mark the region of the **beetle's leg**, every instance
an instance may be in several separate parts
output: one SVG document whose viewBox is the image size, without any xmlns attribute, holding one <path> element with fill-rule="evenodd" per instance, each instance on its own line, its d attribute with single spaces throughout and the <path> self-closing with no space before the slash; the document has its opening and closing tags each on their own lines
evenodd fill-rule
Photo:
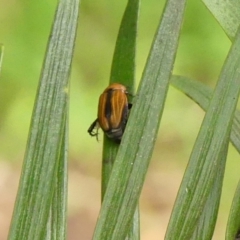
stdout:
<svg viewBox="0 0 240 240">
<path fill-rule="evenodd" d="M 88 133 L 92 136 L 96 136 L 98 142 L 98 126 L 95 133 L 94 130 L 95 128 L 98 124 L 98 119 L 96 119 L 90 126 L 88 130 Z"/>
</svg>

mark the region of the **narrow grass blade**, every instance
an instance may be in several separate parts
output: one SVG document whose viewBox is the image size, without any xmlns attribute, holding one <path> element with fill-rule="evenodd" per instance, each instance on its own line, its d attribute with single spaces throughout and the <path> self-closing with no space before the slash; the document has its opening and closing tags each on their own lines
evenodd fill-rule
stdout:
<svg viewBox="0 0 240 240">
<path fill-rule="evenodd" d="M 139 6 L 139 0 L 129 0 L 123 16 L 118 35 L 112 63 L 112 67 L 111 71 L 110 82 L 111 83 L 117 82 L 127 86 L 129 93 L 133 94 L 134 89 L 135 75 L 136 47 L 137 31 L 138 26 Z M 103 198 L 111 171 L 114 160 L 116 156 L 119 145 L 106 138 L 104 140 L 103 160 L 102 185 L 102 198 Z"/>
<path fill-rule="evenodd" d="M 128 91 L 132 94 L 128 97 L 131 102 L 131 95 L 134 94 L 135 74 L 136 47 L 138 24 L 139 10 L 140 0 L 129 0 L 123 16 L 118 35 L 115 48 L 112 64 L 110 79 L 110 83 L 120 83 L 128 87 Z M 111 141 L 105 137 L 104 140 L 103 150 L 102 171 L 102 201 L 104 196 L 110 176 L 112 169 L 113 164 L 118 150 L 119 145 Z M 132 220 L 132 226 L 129 230 L 129 239 L 135 240 L 140 239 L 139 233 L 140 229 L 138 207 L 134 216 L 135 216 Z"/>
<path fill-rule="evenodd" d="M 62 163 L 58 162 L 63 159 L 61 156 L 65 150 L 66 142 L 63 144 L 66 128 L 66 117 L 68 110 L 67 99 L 68 101 L 68 83 L 76 33 L 79 4 L 79 0 L 60 0 L 57 9 L 48 45 L 35 103 L 23 167 L 10 230 L 8 239 L 40 240 L 44 239 L 46 231 L 47 223 L 54 194 L 55 191 L 57 172 Z M 65 230 L 60 230 L 62 235 L 60 239 L 64 239 Z M 65 229 L 65 226 L 57 226 L 58 229 Z M 59 224 L 66 224 L 64 220 Z M 68 157 L 65 154 L 64 158 Z"/>
<path fill-rule="evenodd" d="M 52 200 L 51 213 L 51 219 L 50 217 L 51 223 L 50 234 L 51 238 L 49 239 L 53 240 L 66 239 L 67 216 L 67 196 L 68 190 L 67 186 L 68 180 L 67 182 L 68 158 L 68 129 L 65 129 L 62 141 L 61 153 L 59 160 L 59 164 L 57 174 L 54 196 Z M 66 128 L 68 128 L 68 124 L 66 124 Z"/>
<path fill-rule="evenodd" d="M 167 231 L 166 236 L 166 240 L 173 239 L 177 236 L 179 240 L 191 238 L 196 228 L 201 215 L 210 193 L 212 190 L 217 174 L 219 174 L 219 165 L 225 165 L 225 160 L 220 157 L 224 154 L 227 140 L 230 136 L 231 127 L 240 89 L 240 35 L 238 31 L 236 39 L 232 47 L 225 63 L 217 85 L 207 111 L 195 144 L 177 197 Z"/>
<path fill-rule="evenodd" d="M 191 80 L 187 78 L 180 76 L 173 76 L 171 80 L 172 85 L 178 89 L 183 92 L 197 103 L 206 111 L 213 92 L 210 88 L 199 82 Z M 226 233 L 226 240 L 230 240 L 234 239 L 240 232 L 240 206 L 239 202 L 240 198 L 240 181 L 238 187 L 235 193 L 227 226 Z M 240 153 L 240 112 L 237 110 L 235 113 L 232 127 L 231 136 L 231 141 L 238 152 Z M 207 200 L 211 203 L 205 206 L 212 204 L 216 199 L 220 199 L 220 196 L 213 195 L 212 200 Z M 206 213 L 212 212 L 213 206 L 208 206 Z M 206 232 L 202 230 L 203 228 L 198 225 L 199 234 Z M 221 190 L 217 191 L 216 187 L 214 185 L 213 192 L 216 188 L 216 194 L 221 192 Z M 204 235 L 198 239 L 207 239 Z M 221 178 L 221 174 L 217 174 L 217 178 Z M 216 178 L 215 184 L 220 181 Z M 202 223 L 207 223 L 204 219 Z M 192 239 L 197 239 L 195 235 Z M 221 171 L 218 172 L 221 173 Z"/>
<path fill-rule="evenodd" d="M 120 83 L 127 86 L 129 93 L 134 93 L 135 75 L 136 50 L 136 44 L 138 27 L 139 15 L 139 10 L 140 0 L 129 0 L 123 16 L 118 35 L 115 48 L 112 64 L 110 79 L 110 84 L 115 82 Z"/>
<path fill-rule="evenodd" d="M 138 91 L 135 98 L 129 119 L 112 171 L 95 231 L 93 239 L 98 240 L 102 239 L 106 240 L 119 239 L 124 239 L 128 232 L 130 224 L 136 208 L 154 146 L 164 105 L 177 48 L 180 31 L 185 7 L 185 0 L 170 0 L 166 3 L 161 22 L 157 30 L 155 37 Z"/>
<path fill-rule="evenodd" d="M 127 240 L 138 240 L 142 239 L 140 237 L 140 215 L 139 206 L 137 205 L 131 224 L 132 224 L 130 228 L 129 227 L 130 231 L 128 233 L 126 238 L 124 239 Z"/>
<path fill-rule="evenodd" d="M 45 236 L 43 239 L 47 240 L 51 240 L 66 239 L 66 235 L 67 217 L 66 212 L 67 214 L 67 181 L 68 159 L 68 130 L 64 130 L 64 134 L 63 136 L 61 150 L 61 154 L 59 160 L 59 164 L 57 172 L 57 175 L 55 183 L 54 195 L 52 201 L 52 203 L 48 219 L 47 227 L 45 231 Z M 66 123 L 66 128 L 68 127 L 68 123 Z"/>
<path fill-rule="evenodd" d="M 239 182 L 235 193 L 232 204 L 228 221 L 227 225 L 226 234 L 226 240 L 233 240 L 231 239 L 238 240 L 240 237 L 240 180 Z"/>
<path fill-rule="evenodd" d="M 184 93 L 189 97 L 195 101 L 202 109 L 206 111 L 213 93 L 213 90 L 200 82 L 192 80 L 188 78 L 181 76 L 176 76 L 176 75 L 172 77 L 171 82 L 172 85 Z M 234 116 L 231 134 L 230 140 L 238 152 L 240 153 L 240 114 L 239 110 L 236 110 Z"/>
<path fill-rule="evenodd" d="M 226 165 L 222 164 L 218 166 L 219 168 L 218 173 L 215 180 L 213 185 L 212 190 L 209 194 L 208 198 L 205 205 L 200 218 L 196 226 L 196 228 L 191 239 L 193 240 L 202 239 L 207 240 L 211 240 L 213 235 L 214 230 L 218 212 L 219 208 L 220 198 L 221 200 L 222 187 L 224 175 L 225 166 Z M 225 162 L 227 157 L 228 143 L 227 141 L 225 144 L 225 151 L 223 151 L 223 153 L 221 157 L 222 159 L 219 161 Z"/>
<path fill-rule="evenodd" d="M 240 13 L 239 15 L 240 9 L 240 1 L 236 1 L 216 0 L 202 0 L 203 2 L 216 19 L 219 23 L 230 39 L 234 39 L 237 32 L 237 30 L 240 24 Z"/>
</svg>

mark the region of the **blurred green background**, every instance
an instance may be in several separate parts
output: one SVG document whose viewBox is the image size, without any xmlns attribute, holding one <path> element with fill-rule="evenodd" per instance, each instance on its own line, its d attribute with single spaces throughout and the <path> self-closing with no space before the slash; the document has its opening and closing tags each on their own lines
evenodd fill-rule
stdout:
<svg viewBox="0 0 240 240">
<path fill-rule="evenodd" d="M 96 117 L 98 96 L 108 84 L 111 62 L 118 30 L 127 1 L 90 1 L 86 0 L 81 3 L 77 40 L 71 76 L 70 117 L 69 202 L 69 208 L 68 239 L 73 240 L 78 239 L 87 240 L 91 238 L 100 205 L 100 188 L 102 133 L 98 142 L 87 134 L 88 127 Z M 0 215 L 0 240 L 6 239 L 9 226 L 28 134 L 28 130 L 43 59 L 57 1 L 18 1 L 0 0 L 0 43 L 4 43 L 5 49 L 2 70 L 0 78 Z M 170 87 L 165 110 L 162 120 L 158 138 L 140 201 L 141 213 L 141 231 L 143 240 L 163 239 L 167 224 L 178 188 L 193 145 L 199 129 L 204 113 L 198 106 L 174 88 Z M 211 87 L 215 85 L 223 63 L 230 46 L 230 42 L 218 24 L 205 7 L 201 1 L 189 1 L 187 6 L 185 19 L 174 69 L 174 74 L 181 74 L 203 82 Z M 165 1 L 149 0 L 141 3 L 138 39 L 136 74 L 136 81 L 139 82 L 153 37 L 160 18 L 163 6 Z M 224 239 L 224 234 L 227 217 L 234 191 L 238 180 L 239 156 L 235 150 L 230 146 L 219 218 L 214 239 Z"/>
</svg>

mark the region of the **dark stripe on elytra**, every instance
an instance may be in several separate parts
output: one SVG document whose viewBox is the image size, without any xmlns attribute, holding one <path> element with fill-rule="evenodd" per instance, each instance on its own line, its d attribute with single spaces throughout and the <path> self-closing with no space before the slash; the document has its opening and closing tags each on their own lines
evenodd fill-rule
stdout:
<svg viewBox="0 0 240 240">
<path fill-rule="evenodd" d="M 110 90 L 105 94 L 107 94 L 106 101 L 105 113 L 105 117 L 107 118 L 109 126 L 109 130 L 110 129 L 112 128 L 110 118 L 112 113 L 112 109 L 111 100 L 113 91 L 111 90 Z"/>
</svg>

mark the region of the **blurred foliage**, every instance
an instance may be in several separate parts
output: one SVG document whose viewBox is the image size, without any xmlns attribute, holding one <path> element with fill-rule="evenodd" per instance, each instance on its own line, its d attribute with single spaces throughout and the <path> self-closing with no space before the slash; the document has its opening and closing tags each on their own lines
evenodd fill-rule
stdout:
<svg viewBox="0 0 240 240">
<path fill-rule="evenodd" d="M 0 42 L 5 45 L 5 53 L 1 78 L 0 96 L 2 100 L 0 104 L 0 143 L 0 158 L 7 160 L 16 160 L 23 154 L 33 103 L 42 62 L 56 2 L 47 3 L 41 2 L 36 3 L 25 1 L 15 3 L 11 1 L 1 0 L 5 7 L 0 9 L 1 22 L 0 29 Z M 72 154 L 86 153 L 95 143 L 85 132 L 89 125 L 96 115 L 97 100 L 100 92 L 104 89 L 108 82 L 112 56 L 118 29 L 126 1 L 121 1 L 110 4 L 101 1 L 83 1 L 80 16 L 79 29 L 75 57 L 73 65 L 71 92 L 70 137 L 70 148 Z M 186 75 L 214 86 L 214 84 L 229 47 L 230 43 L 217 23 L 200 1 L 190 1 L 188 5 L 175 67 L 174 73 Z M 147 2 L 142 2 L 141 7 L 137 56 L 137 79 L 140 78 L 163 5 L 164 1 L 151 0 Z M 81 139 L 85 139 L 86 148 L 78 149 L 78 143 Z M 177 110 L 182 103 L 176 102 L 173 110 Z M 78 95 L 84 96 L 85 102 L 79 102 Z M 170 102 L 177 98 L 173 92 Z"/>
<path fill-rule="evenodd" d="M 1 0 L 0 15 L 0 43 L 4 44 L 5 50 L 0 82 L 0 161 L 22 161 L 25 148 L 33 105 L 44 54 L 56 4 L 56 1 L 40 1 L 36 2 L 26 1 L 13 1 Z M 80 18 L 76 49 L 71 77 L 70 114 L 70 152 L 71 160 L 77 160 L 86 163 L 85 167 L 89 172 L 100 176 L 99 163 L 90 161 L 97 155 L 101 155 L 101 143 L 104 135 L 100 134 L 100 144 L 88 136 L 87 130 L 92 121 L 96 118 L 96 113 L 98 97 L 108 83 L 112 57 L 118 30 L 123 12 L 127 1 L 115 1 L 110 3 L 102 0 L 96 1 L 86 1 L 81 2 Z M 203 82 L 210 86 L 214 86 L 230 46 L 230 42 L 218 24 L 201 1 L 188 1 L 185 18 L 175 65 L 174 73 L 184 75 Z M 198 106 L 175 89 L 170 88 L 158 141 L 156 145 L 150 170 L 154 171 L 156 166 L 160 167 L 184 169 L 199 128 L 204 113 Z M 149 0 L 141 3 L 137 53 L 136 80 L 140 79 L 153 36 L 165 1 Z M 225 186 L 223 190 L 222 208 L 224 217 L 229 209 L 232 195 L 237 183 L 238 175 L 236 166 L 239 162 L 239 157 L 233 148 L 230 148 L 225 178 Z M 220 224 L 226 223 L 226 218 L 219 217 Z M 167 165 L 162 163 L 167 160 Z M 79 95 L 84 101 L 80 101 Z"/>
</svg>

